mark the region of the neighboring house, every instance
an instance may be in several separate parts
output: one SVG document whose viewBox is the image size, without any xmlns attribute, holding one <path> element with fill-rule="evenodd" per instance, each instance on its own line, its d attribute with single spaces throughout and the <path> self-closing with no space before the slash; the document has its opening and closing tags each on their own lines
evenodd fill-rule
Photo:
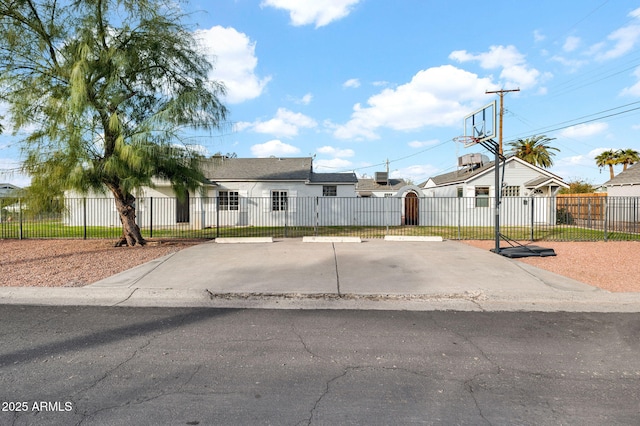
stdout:
<svg viewBox="0 0 640 426">
<path fill-rule="evenodd" d="M 606 182 L 602 185 L 606 190 L 607 194 L 610 196 L 617 196 L 636 197 L 640 196 L 640 163 L 632 165 L 612 179 Z"/>
<path fill-rule="evenodd" d="M 374 178 L 359 178 L 356 187 L 356 192 L 359 197 L 392 197 L 396 195 L 400 189 L 401 189 L 409 185 L 404 179 L 399 179 L 389 178 L 387 172 L 376 172 Z"/>
<path fill-rule="evenodd" d="M 313 171 L 312 158 L 233 158 L 215 156 L 204 161 L 202 166 L 206 181 L 197 191 L 190 193 L 183 199 L 175 198 L 175 193 L 168 182 L 157 181 L 153 188 L 145 187 L 136 194 L 138 223 L 142 226 L 153 221 L 154 225 L 167 226 L 184 223 L 199 228 L 211 226 L 213 222 L 227 226 L 268 224 L 272 226 L 286 225 L 294 215 L 306 214 L 312 215 L 316 205 L 299 205 L 298 198 L 306 200 L 310 197 L 355 197 L 356 177 L 354 173 L 318 173 Z M 86 198 L 91 202 L 71 208 L 67 224 L 80 225 L 87 219 L 91 225 L 116 226 L 120 224 L 112 197 L 95 195 Z M 78 194 L 67 193 L 66 198 L 85 198 Z M 83 212 L 87 208 L 96 212 Z M 112 214 L 99 214 L 105 211 Z"/>
<path fill-rule="evenodd" d="M 616 230 L 626 232 L 638 232 L 640 224 L 640 162 L 630 166 L 612 179 L 604 183 L 602 187 L 606 189 L 607 195 L 607 217 L 617 224 Z"/>
<path fill-rule="evenodd" d="M 398 179 L 390 178 L 388 172 L 376 172 L 373 178 L 360 178 L 357 183 L 356 190 L 358 197 L 365 198 L 396 198 L 400 201 L 394 201 L 390 206 L 386 205 L 382 209 L 386 211 L 400 211 L 397 213 L 392 213 L 392 219 L 400 217 L 400 224 L 405 225 L 418 225 L 425 222 L 425 218 L 421 219 L 419 204 L 419 198 L 424 197 L 424 194 L 420 188 L 407 182 L 403 179 Z M 384 221 L 389 223 L 389 218 Z"/>
<path fill-rule="evenodd" d="M 472 154 L 459 158 L 459 164 L 461 168 L 456 171 L 430 178 L 420 186 L 427 195 L 449 197 L 458 197 L 493 198 L 495 189 L 494 162 L 485 157 L 478 154 Z M 538 167 L 516 157 L 512 156 L 506 159 L 506 164 L 500 163 L 500 174 L 503 185 L 502 196 L 507 197 L 515 197 L 538 196 L 548 197 L 553 196 L 562 188 L 569 188 L 567 184 L 559 177 L 542 168 Z M 487 204 L 484 200 L 478 204 Z"/>
<path fill-rule="evenodd" d="M 502 187 L 502 199 L 501 210 L 508 214 L 501 218 L 502 223 L 520 224 L 527 223 L 532 217 L 535 223 L 555 223 L 555 212 L 548 199 L 556 194 L 560 189 L 569 187 L 560 177 L 516 157 L 512 156 L 499 164 Z M 469 154 L 459 158 L 459 170 L 429 178 L 426 182 L 419 185 L 427 196 L 436 197 L 447 197 L 464 200 L 469 222 L 473 223 L 480 215 L 484 223 L 486 215 L 482 211 L 494 206 L 495 186 L 494 163 L 485 156 L 478 154 Z M 523 197 L 531 197 L 530 201 Z"/>
<path fill-rule="evenodd" d="M 15 196 L 21 189 L 21 188 L 9 183 L 0 183 L 0 198 Z"/>
</svg>

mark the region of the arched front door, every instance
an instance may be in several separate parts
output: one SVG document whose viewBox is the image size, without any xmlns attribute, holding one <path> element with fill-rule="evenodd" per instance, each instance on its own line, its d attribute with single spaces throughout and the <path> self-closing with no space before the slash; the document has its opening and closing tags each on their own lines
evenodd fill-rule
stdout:
<svg viewBox="0 0 640 426">
<path fill-rule="evenodd" d="M 405 197 L 405 225 L 419 225 L 419 200 L 417 194 L 413 192 L 408 192 Z"/>
</svg>

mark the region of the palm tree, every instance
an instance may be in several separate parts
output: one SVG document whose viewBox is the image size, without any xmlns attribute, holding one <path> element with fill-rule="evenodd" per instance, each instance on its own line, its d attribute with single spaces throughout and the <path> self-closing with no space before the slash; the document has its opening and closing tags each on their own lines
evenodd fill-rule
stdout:
<svg viewBox="0 0 640 426">
<path fill-rule="evenodd" d="M 620 164 L 620 151 L 615 151 L 611 149 L 602 152 L 602 153 L 595 157 L 596 165 L 601 168 L 608 166 L 610 173 L 610 179 L 614 179 L 614 165 Z"/>
<path fill-rule="evenodd" d="M 551 167 L 553 165 L 553 161 L 551 157 L 555 155 L 555 153 L 550 151 L 559 151 L 559 149 L 548 145 L 549 142 L 556 138 L 547 138 L 545 134 L 524 139 L 519 139 L 508 144 L 511 148 L 511 153 L 517 157 L 533 165 L 545 168 Z"/>
<path fill-rule="evenodd" d="M 626 170 L 628 165 L 631 165 L 639 161 L 640 161 L 640 154 L 638 151 L 631 149 L 618 150 L 619 157 L 619 161 L 623 166 L 623 171 Z"/>
</svg>

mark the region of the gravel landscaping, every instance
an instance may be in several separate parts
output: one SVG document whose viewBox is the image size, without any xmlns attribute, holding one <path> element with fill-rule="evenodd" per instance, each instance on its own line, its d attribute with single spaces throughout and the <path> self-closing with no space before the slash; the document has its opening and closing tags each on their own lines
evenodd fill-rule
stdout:
<svg viewBox="0 0 640 426">
<path fill-rule="evenodd" d="M 0 240 L 0 286 L 12 286 L 75 287 L 84 286 L 149 261 L 203 242 L 203 240 L 153 240 L 145 247 L 113 248 L 113 241 L 103 240 Z M 539 258 L 524 258 L 513 261 L 526 263 L 613 292 L 640 292 L 640 242 L 543 242 L 534 244 L 554 249 L 558 256 Z M 494 246 L 494 241 L 463 241 L 463 243 L 488 250 Z"/>
</svg>

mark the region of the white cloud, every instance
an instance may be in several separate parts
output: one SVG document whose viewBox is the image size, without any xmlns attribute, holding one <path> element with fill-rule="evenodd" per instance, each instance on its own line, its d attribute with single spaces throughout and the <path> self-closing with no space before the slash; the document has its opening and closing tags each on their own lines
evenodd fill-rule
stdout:
<svg viewBox="0 0 640 426">
<path fill-rule="evenodd" d="M 210 75 L 211 79 L 223 82 L 227 89 L 226 101 L 231 104 L 235 104 L 259 97 L 272 77 L 260 77 L 255 73 L 258 61 L 255 55 L 255 42 L 252 42 L 248 36 L 230 27 L 226 28 L 219 26 L 215 26 L 207 30 L 197 30 L 195 36 L 200 42 L 205 53 L 211 55 L 214 68 Z"/>
<path fill-rule="evenodd" d="M 353 164 L 351 161 L 340 158 L 333 158 L 331 159 L 320 159 L 314 161 L 314 170 L 318 172 L 333 172 L 349 170 L 353 168 Z"/>
<path fill-rule="evenodd" d="M 237 123 L 235 127 L 236 131 L 249 129 L 258 133 L 269 134 L 278 137 L 292 137 L 298 135 L 300 128 L 313 128 L 318 125 L 313 119 L 301 113 L 295 113 L 285 108 L 279 108 L 274 118 L 266 121 L 256 121 L 252 123 L 244 122 Z"/>
<path fill-rule="evenodd" d="M 569 72 L 575 72 L 581 67 L 587 64 L 589 62 L 585 60 L 575 59 L 569 59 L 562 56 L 554 55 L 556 56 L 551 57 L 551 60 L 559 63 L 569 68 Z"/>
<path fill-rule="evenodd" d="M 312 24 L 317 28 L 327 25 L 332 22 L 348 16 L 360 0 L 315 0 L 311 1 L 289 0 L 263 0 L 260 7 L 273 7 L 277 9 L 282 9 L 288 12 L 291 20 L 291 24 L 295 26 L 300 26 Z"/>
<path fill-rule="evenodd" d="M 472 54 L 464 50 L 455 51 L 450 54 L 449 58 L 461 62 L 477 61 L 483 69 L 502 69 L 500 76 L 505 85 L 515 85 L 523 89 L 531 88 L 537 84 L 542 76 L 537 69 L 529 67 L 524 56 L 513 45 L 507 46 L 491 46 L 487 52 L 476 54 Z M 546 75 L 543 77 L 550 77 Z"/>
<path fill-rule="evenodd" d="M 400 178 L 409 179 L 417 185 L 425 181 L 430 177 L 436 175 L 440 170 L 431 165 L 413 165 L 407 167 L 395 170 L 390 173 L 390 176 L 394 178 Z"/>
<path fill-rule="evenodd" d="M 579 37 L 572 36 L 568 36 L 563 46 L 563 50 L 566 52 L 571 52 L 576 50 L 579 46 L 581 41 Z"/>
<path fill-rule="evenodd" d="M 439 143 L 440 142 L 439 140 L 435 140 L 419 141 L 415 140 L 417 141 L 412 141 L 408 143 L 409 146 L 413 148 L 421 148 L 435 145 Z"/>
<path fill-rule="evenodd" d="M 343 87 L 346 88 L 357 88 L 361 86 L 359 79 L 355 78 L 354 79 L 350 79 L 343 83 Z"/>
<path fill-rule="evenodd" d="M 621 92 L 622 97 L 623 96 L 640 96 L 640 67 L 636 68 L 633 74 L 637 79 L 638 81 L 633 85 L 629 87 L 624 88 Z"/>
<path fill-rule="evenodd" d="M 296 154 L 300 152 L 300 149 L 292 145 L 284 143 L 279 140 L 272 140 L 261 144 L 257 144 L 250 147 L 251 151 L 254 156 L 263 158 L 273 156 L 284 156 Z"/>
<path fill-rule="evenodd" d="M 419 71 L 410 82 L 393 89 L 385 89 L 367 100 L 367 107 L 360 104 L 354 105 L 351 119 L 344 125 L 328 125 L 333 128 L 335 137 L 341 139 L 378 139 L 376 130 L 380 128 L 390 128 L 396 130 L 413 130 L 428 126 L 449 126 L 461 123 L 464 116 L 482 104 L 487 102 L 485 91 L 499 88 L 488 78 L 480 78 L 474 74 L 449 65 Z"/>
<path fill-rule="evenodd" d="M 317 152 L 323 154 L 332 156 L 338 158 L 349 157 L 353 157 L 356 153 L 351 149 L 339 149 L 334 147 L 328 146 L 324 146 L 317 149 Z"/>
<path fill-rule="evenodd" d="M 535 43 L 536 42 L 540 42 L 545 40 L 546 38 L 546 36 L 539 30 L 534 30 L 533 35 Z"/>
<path fill-rule="evenodd" d="M 602 133 L 608 129 L 608 123 L 593 123 L 581 124 L 567 128 L 561 131 L 559 135 L 562 137 L 571 138 L 585 138 L 593 136 Z"/>
<path fill-rule="evenodd" d="M 299 99 L 297 103 L 304 105 L 309 105 L 311 102 L 313 98 L 313 96 L 311 93 L 307 93 L 300 99 Z"/>
<path fill-rule="evenodd" d="M 602 61 L 618 58 L 631 51 L 635 48 L 640 41 L 640 8 L 638 8 L 627 14 L 633 21 L 629 24 L 614 31 L 607 37 L 607 41 L 601 42 L 596 44 L 591 47 L 590 52 L 597 60 Z"/>
</svg>

